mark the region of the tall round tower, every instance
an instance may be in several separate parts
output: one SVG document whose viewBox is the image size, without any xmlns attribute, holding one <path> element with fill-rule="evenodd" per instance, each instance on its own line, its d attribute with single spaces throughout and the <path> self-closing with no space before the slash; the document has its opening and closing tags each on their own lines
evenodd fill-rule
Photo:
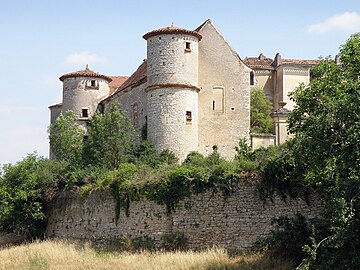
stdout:
<svg viewBox="0 0 360 270">
<path fill-rule="evenodd" d="M 166 28 L 159 29 L 146 33 L 143 37 L 147 42 L 147 104 L 148 138 L 155 146 L 158 150 L 168 149 L 174 152 L 180 160 L 183 160 L 189 152 L 198 150 L 198 44 L 202 36 L 197 32 L 171 26 Z"/>
<path fill-rule="evenodd" d="M 104 75 L 99 74 L 91 70 L 90 70 L 87 65 L 85 70 L 70 73 L 62 75 L 59 79 L 63 82 L 63 98 L 62 111 L 63 113 L 69 110 L 74 112 L 78 119 L 78 123 L 83 126 L 85 126 L 86 120 L 94 114 L 100 101 L 110 94 L 109 82 L 113 79 Z"/>
</svg>

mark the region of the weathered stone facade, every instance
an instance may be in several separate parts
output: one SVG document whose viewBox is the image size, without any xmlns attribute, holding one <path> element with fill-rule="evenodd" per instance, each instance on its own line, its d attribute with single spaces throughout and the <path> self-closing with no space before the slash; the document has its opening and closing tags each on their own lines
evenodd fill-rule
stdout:
<svg viewBox="0 0 360 270">
<path fill-rule="evenodd" d="M 182 231 L 187 239 L 188 247 L 195 248 L 217 245 L 243 250 L 251 247 L 258 238 L 268 235 L 272 227 L 270 223 L 272 218 L 283 215 L 292 216 L 299 212 L 309 219 L 317 218 L 321 210 L 321 203 L 313 197 L 309 198 L 312 204 L 308 205 L 300 199 L 285 202 L 276 196 L 273 202 L 263 203 L 255 192 L 256 178 L 250 177 L 240 182 L 232 194 L 225 198 L 221 192 L 214 192 L 210 191 L 189 197 L 180 202 L 178 206 L 172 213 L 168 214 L 165 206 L 145 199 L 130 203 L 130 214 L 127 218 L 124 210 L 121 210 L 118 225 L 115 224 L 115 204 L 110 192 L 97 191 L 86 197 L 82 197 L 77 194 L 64 194 L 50 205 L 48 213 L 48 224 L 46 235 L 58 237 L 95 240 L 112 239 L 122 236 L 127 236 L 131 238 L 147 236 L 157 241 L 164 235 Z"/>
<path fill-rule="evenodd" d="M 240 138 L 250 141 L 250 87 L 261 87 L 268 98 L 272 102 L 274 111 L 280 110 L 279 103 L 287 103 L 287 108 L 292 109 L 294 105 L 287 95 L 301 83 L 308 83 L 310 79 L 310 68 L 317 62 L 312 60 L 304 60 L 282 59 L 278 53 L 273 60 L 264 56 L 246 58 L 242 60 L 227 42 L 211 21 L 207 20 L 194 31 L 171 26 L 146 33 L 143 37 L 147 42 L 147 58 L 126 81 L 116 80 L 117 84 L 110 85 L 114 78 L 96 73 L 88 69 L 66 74 L 59 78 L 63 83 L 63 102 L 50 107 L 52 124 L 61 113 L 71 109 L 77 116 L 79 125 L 86 126 L 86 120 L 93 115 L 96 109 L 102 107 L 106 113 L 113 104 L 118 104 L 129 116 L 138 132 L 147 124 L 148 138 L 158 150 L 168 149 L 174 152 L 181 162 L 190 151 L 197 151 L 205 155 L 211 154 L 215 145 L 222 157 L 233 159 Z M 273 128 L 277 139 L 276 144 L 283 142 L 287 138 L 286 126 L 281 124 L 281 133 L 279 128 Z M 269 145 L 270 139 L 260 143 L 261 137 L 256 137 L 257 145 Z"/>
</svg>

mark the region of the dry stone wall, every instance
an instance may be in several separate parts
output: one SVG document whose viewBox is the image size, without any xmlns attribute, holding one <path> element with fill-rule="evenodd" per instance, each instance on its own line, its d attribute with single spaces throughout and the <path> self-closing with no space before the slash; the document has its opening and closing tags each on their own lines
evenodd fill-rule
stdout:
<svg viewBox="0 0 360 270">
<path fill-rule="evenodd" d="M 126 216 L 125 211 L 121 211 L 117 226 L 115 222 L 115 204 L 110 192 L 98 191 L 86 197 L 75 194 L 66 193 L 61 196 L 50 205 L 48 214 L 49 220 L 46 235 L 51 236 L 70 238 L 95 240 L 110 239 L 125 236 L 132 238 L 148 236 L 158 242 L 162 235 L 178 232 L 183 232 L 187 239 L 188 247 L 195 248 L 217 245 L 243 250 L 251 247 L 258 238 L 268 235 L 272 228 L 270 224 L 272 218 L 281 215 L 293 216 L 297 213 L 301 213 L 309 219 L 319 216 L 321 209 L 321 203 L 313 198 L 309 198 L 312 204 L 308 205 L 300 199 L 285 202 L 278 198 L 271 202 L 265 204 L 259 200 L 256 190 L 256 178 L 246 178 L 238 185 L 230 196 L 224 197 L 222 193 L 210 191 L 189 197 L 182 201 L 172 213 L 168 214 L 165 206 L 144 199 L 130 204 L 130 216 Z"/>
</svg>

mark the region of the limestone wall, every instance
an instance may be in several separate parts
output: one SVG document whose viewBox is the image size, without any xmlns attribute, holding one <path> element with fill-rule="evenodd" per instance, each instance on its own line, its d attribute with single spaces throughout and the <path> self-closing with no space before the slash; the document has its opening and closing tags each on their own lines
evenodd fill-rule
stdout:
<svg viewBox="0 0 360 270">
<path fill-rule="evenodd" d="M 80 120 L 82 117 L 82 109 L 88 109 L 88 116 L 86 119 L 91 117 L 95 112 L 97 108 L 99 102 L 109 94 L 110 89 L 106 80 L 97 78 L 86 77 L 75 77 L 64 79 L 63 84 L 63 101 L 62 112 L 65 112 L 69 110 L 73 111 Z M 88 81 L 94 80 L 98 83 L 98 87 L 94 88 L 87 87 Z"/>
<path fill-rule="evenodd" d="M 169 149 L 174 152 L 180 161 L 184 160 L 189 152 L 198 150 L 198 92 L 194 89 L 171 87 L 167 88 L 166 87 L 147 91 L 148 133 L 148 139 L 158 150 Z"/>
<path fill-rule="evenodd" d="M 142 84 L 135 87 L 130 87 L 121 92 L 111 99 L 111 101 L 105 105 L 105 113 L 109 112 L 112 104 L 119 104 L 122 111 L 128 115 L 137 131 L 140 133 L 142 128 L 146 122 L 147 111 L 147 107 L 146 94 L 144 89 L 147 87 L 147 83 Z"/>
<path fill-rule="evenodd" d="M 224 157 L 230 159 L 234 158 L 235 152 L 235 148 L 241 138 L 249 139 L 250 117 L 250 69 L 243 64 L 236 53 L 232 49 L 212 23 L 208 21 L 199 31 L 203 37 L 199 44 L 199 85 L 200 89 L 199 96 L 199 152 L 206 155 L 210 154 L 213 150 L 213 145 L 217 146 L 220 154 Z"/>
<path fill-rule="evenodd" d="M 147 68 L 148 84 L 150 85 L 163 84 L 184 84 L 197 86 L 198 80 L 198 38 L 191 35 L 179 34 L 166 34 L 158 35 L 148 38 L 147 43 Z M 186 50 L 186 42 L 190 43 L 190 49 Z"/>
<path fill-rule="evenodd" d="M 188 246 L 195 248 L 216 245 L 225 246 L 229 248 L 245 249 L 250 247 L 259 237 L 268 235 L 271 229 L 270 221 L 274 217 L 282 215 L 293 215 L 299 212 L 311 219 L 319 215 L 321 207 L 319 202 L 311 197 L 312 205 L 307 205 L 301 200 L 294 200 L 286 203 L 279 198 L 275 198 L 274 202 L 265 204 L 259 200 L 258 196 L 255 192 L 256 178 L 250 177 L 241 182 L 229 197 L 224 198 L 221 192 L 214 193 L 210 191 L 189 197 L 182 201 L 172 214 L 167 214 L 166 207 L 144 199 L 130 204 L 130 216 L 128 217 L 121 211 L 118 225 L 115 224 L 114 215 L 115 203 L 110 193 L 98 191 L 87 197 L 67 193 L 62 195 L 49 206 L 48 214 L 49 220 L 46 235 L 51 236 L 82 239 L 111 239 L 121 236 L 128 236 L 132 238 L 147 236 L 159 241 L 162 235 L 182 231 L 188 240 Z"/>
</svg>

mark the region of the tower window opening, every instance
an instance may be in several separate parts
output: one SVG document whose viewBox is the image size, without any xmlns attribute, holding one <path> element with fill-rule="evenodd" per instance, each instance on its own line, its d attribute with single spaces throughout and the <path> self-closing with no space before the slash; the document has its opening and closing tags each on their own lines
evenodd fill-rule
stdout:
<svg viewBox="0 0 360 270">
<path fill-rule="evenodd" d="M 88 109 L 87 108 L 83 108 L 82 110 L 81 117 L 84 118 L 88 118 Z"/>
<path fill-rule="evenodd" d="M 96 81 L 95 80 L 91 80 L 91 87 L 95 87 L 96 85 Z"/>
<path fill-rule="evenodd" d="M 213 100 L 212 105 L 212 109 L 215 110 L 215 100 Z"/>
<path fill-rule="evenodd" d="M 250 72 L 250 85 L 254 85 L 254 81 L 255 83 L 254 79 L 255 75 L 254 77 L 254 72 Z"/>
<path fill-rule="evenodd" d="M 192 115 L 191 111 L 186 111 L 186 123 L 189 124 L 192 122 Z"/>
<path fill-rule="evenodd" d="M 190 52 L 191 50 L 191 43 L 189 42 L 185 42 L 185 50 L 186 52 Z"/>
</svg>

